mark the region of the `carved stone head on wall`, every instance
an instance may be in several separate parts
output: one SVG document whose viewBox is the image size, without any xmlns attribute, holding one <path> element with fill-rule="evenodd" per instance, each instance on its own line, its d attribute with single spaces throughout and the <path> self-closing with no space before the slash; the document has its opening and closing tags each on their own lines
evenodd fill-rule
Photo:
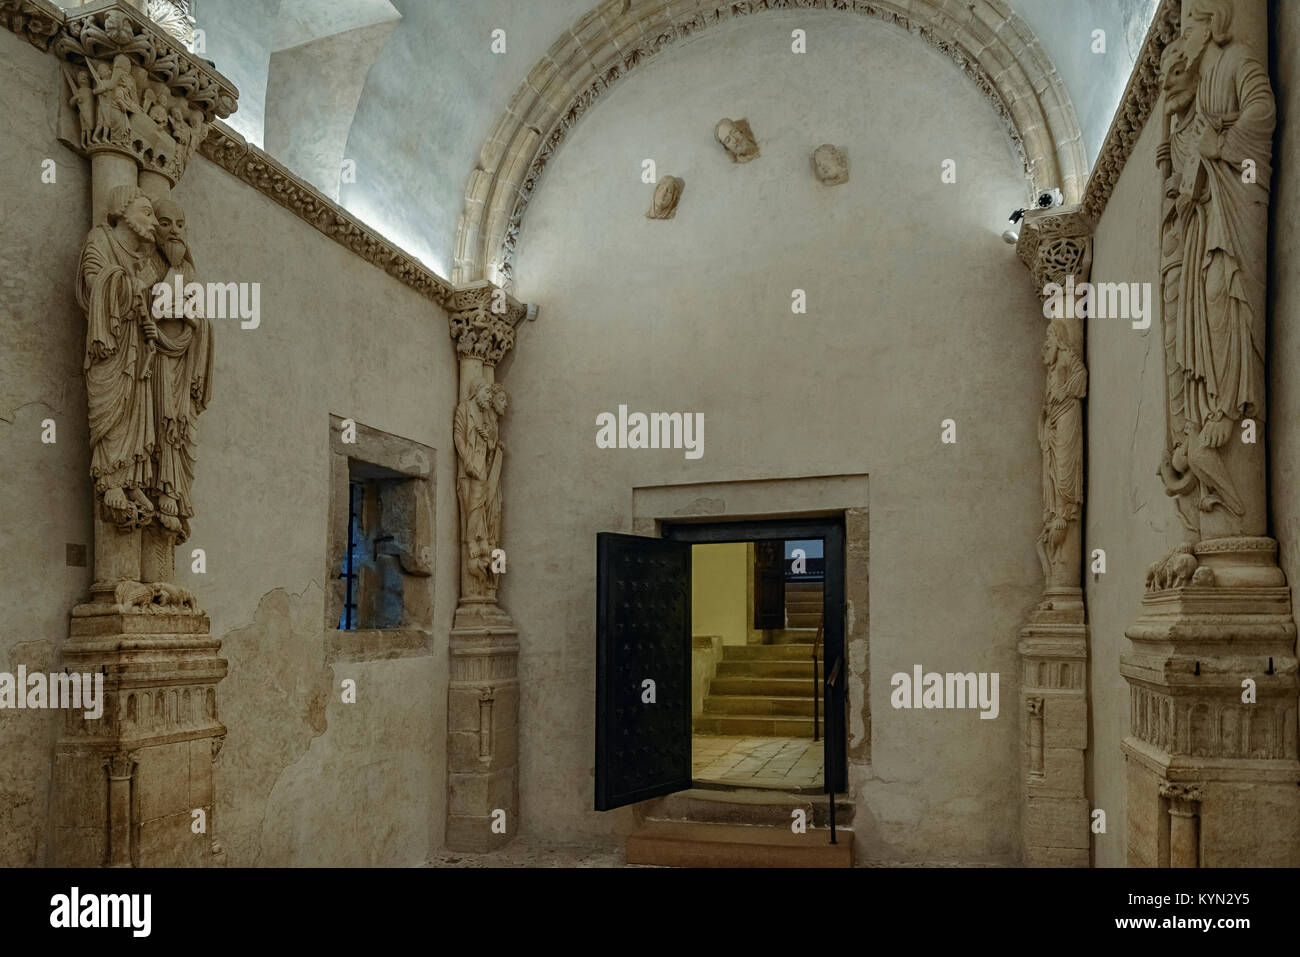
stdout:
<svg viewBox="0 0 1300 957">
<path fill-rule="evenodd" d="M 842 184 L 848 181 L 849 177 L 848 161 L 842 151 L 832 144 L 823 144 L 814 151 L 812 158 L 813 169 L 818 180 L 824 185 L 832 186 Z"/>
<path fill-rule="evenodd" d="M 758 157 L 759 148 L 746 119 L 735 121 L 724 117 L 715 127 L 715 137 L 736 163 L 746 163 Z"/>
<path fill-rule="evenodd" d="M 674 219 L 676 211 L 684 186 L 684 181 L 678 177 L 666 175 L 661 177 L 655 188 L 651 208 L 646 214 L 647 218 L 662 220 Z"/>
</svg>

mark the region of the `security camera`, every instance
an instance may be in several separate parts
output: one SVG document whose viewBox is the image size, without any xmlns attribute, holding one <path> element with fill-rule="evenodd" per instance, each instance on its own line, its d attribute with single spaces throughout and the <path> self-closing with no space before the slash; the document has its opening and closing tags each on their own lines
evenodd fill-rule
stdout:
<svg viewBox="0 0 1300 957">
<path fill-rule="evenodd" d="M 1050 189 L 1039 191 L 1036 202 L 1036 207 L 1040 209 L 1044 209 L 1063 204 L 1063 192 L 1058 188 L 1050 188 Z"/>
<path fill-rule="evenodd" d="M 1018 208 L 1011 213 L 1008 219 L 1008 222 L 1013 225 L 1019 222 L 1027 211 L 1027 208 Z"/>
</svg>

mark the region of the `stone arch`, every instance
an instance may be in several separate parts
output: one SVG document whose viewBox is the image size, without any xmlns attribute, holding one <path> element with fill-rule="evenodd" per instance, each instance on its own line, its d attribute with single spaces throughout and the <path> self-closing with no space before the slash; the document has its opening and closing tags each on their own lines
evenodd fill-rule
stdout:
<svg viewBox="0 0 1300 957">
<path fill-rule="evenodd" d="M 1061 188 L 1067 205 L 1079 203 L 1088 175 L 1078 120 L 1063 82 L 1029 27 L 1001 0 L 678 0 L 671 4 L 641 0 L 603 0 L 556 40 L 515 92 L 484 143 L 467 185 L 454 248 L 452 278 L 457 287 L 484 278 L 513 289 L 513 263 L 523 216 L 549 160 L 572 127 L 610 86 L 672 44 L 724 21 L 769 10 L 816 9 L 873 16 L 891 23 L 942 51 L 976 83 L 1002 119 L 1024 163 L 1029 192 L 1053 186 Z"/>
</svg>

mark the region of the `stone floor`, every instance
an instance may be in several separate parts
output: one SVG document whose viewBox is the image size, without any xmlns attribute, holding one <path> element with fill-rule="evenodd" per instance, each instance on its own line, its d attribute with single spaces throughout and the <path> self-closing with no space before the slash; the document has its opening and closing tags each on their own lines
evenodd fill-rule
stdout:
<svg viewBox="0 0 1300 957">
<path fill-rule="evenodd" d="M 443 849 L 437 852 L 424 867 L 489 868 L 603 868 L 626 867 L 624 846 L 554 844 L 521 840 L 514 841 L 502 849 L 488 852 L 460 852 Z"/>
<path fill-rule="evenodd" d="M 700 734 L 693 736 L 692 764 L 693 776 L 696 780 L 754 787 L 785 788 L 820 788 L 823 781 L 824 745 L 809 738 L 740 737 Z"/>
</svg>

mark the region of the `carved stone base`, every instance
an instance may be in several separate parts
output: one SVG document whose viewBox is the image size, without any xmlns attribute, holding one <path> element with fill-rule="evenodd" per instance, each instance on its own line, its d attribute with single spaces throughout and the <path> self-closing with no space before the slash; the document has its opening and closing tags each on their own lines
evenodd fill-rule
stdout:
<svg viewBox="0 0 1300 957">
<path fill-rule="evenodd" d="M 1123 742 L 1128 778 L 1128 863 L 1134 866 L 1298 866 L 1300 859 L 1300 763 L 1297 759 L 1297 665 L 1290 590 L 1272 559 L 1276 545 L 1270 539 L 1203 540 L 1193 551 L 1199 564 L 1214 571 L 1201 582 L 1147 592 L 1141 617 L 1126 631 L 1134 652 L 1121 658 L 1121 671 L 1131 687 L 1131 733 Z"/>
<path fill-rule="evenodd" d="M 1087 639 L 1079 590 L 1066 590 L 1041 604 L 1020 634 L 1019 649 L 1022 663 L 1020 723 L 1021 737 L 1022 829 L 1025 863 L 1030 866 L 1089 866 L 1090 854 L 1089 805 L 1086 797 L 1084 755 L 1088 740 L 1088 712 L 1086 687 Z"/>
<path fill-rule="evenodd" d="M 450 679 L 448 695 L 448 805 L 445 843 L 449 849 L 471 851 L 491 850 L 509 843 L 518 832 L 518 712 L 519 708 L 518 657 L 518 633 L 508 615 L 494 604 L 462 601 L 450 639 Z"/>
<path fill-rule="evenodd" d="M 218 656 L 220 641 L 211 637 L 207 616 L 172 609 L 124 611 L 109 604 L 84 604 L 73 609 L 70 636 L 60 664 L 70 672 L 103 675 L 104 711 L 99 719 L 87 719 L 82 710 L 67 710 L 55 751 L 53 810 L 53 865 L 83 867 L 112 866 L 188 867 L 222 865 L 225 857 L 215 839 L 213 763 L 227 730 L 217 718 L 216 686 L 227 674 L 227 662 Z M 202 810 L 203 830 L 196 834 L 196 810 Z"/>
</svg>

